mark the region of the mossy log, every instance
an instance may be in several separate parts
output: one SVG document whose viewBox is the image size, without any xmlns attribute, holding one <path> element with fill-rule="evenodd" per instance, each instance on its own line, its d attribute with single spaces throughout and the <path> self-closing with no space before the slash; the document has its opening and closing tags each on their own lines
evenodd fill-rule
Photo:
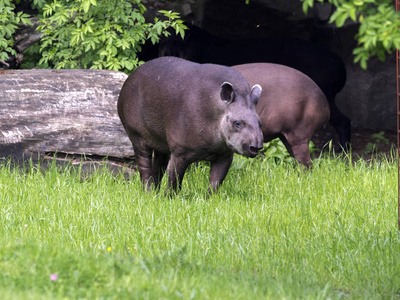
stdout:
<svg viewBox="0 0 400 300">
<path fill-rule="evenodd" d="M 32 70 L 0 70 L 0 156 L 20 161 L 32 158 L 36 160 L 40 157 L 52 157 L 56 154 L 58 160 L 80 160 L 85 158 L 89 161 L 98 161 L 108 157 L 108 162 L 114 162 L 118 163 L 132 160 L 134 156 L 132 146 L 124 130 L 117 113 L 117 101 L 120 90 L 128 75 L 120 72 L 101 70 L 51 70 L 36 69 Z"/>
</svg>

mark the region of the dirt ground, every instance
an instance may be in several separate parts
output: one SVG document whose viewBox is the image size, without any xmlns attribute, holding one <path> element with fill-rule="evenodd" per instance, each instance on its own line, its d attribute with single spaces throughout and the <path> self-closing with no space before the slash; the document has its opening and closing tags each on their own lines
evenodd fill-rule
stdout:
<svg viewBox="0 0 400 300">
<path fill-rule="evenodd" d="M 371 151 L 372 147 L 375 147 L 374 153 L 383 154 L 389 154 L 392 149 L 396 149 L 397 145 L 397 138 L 396 131 L 386 131 L 363 129 L 354 129 L 353 127 L 351 137 L 351 146 L 353 157 L 359 156 L 368 159 L 371 157 Z M 318 149 L 324 151 L 328 151 L 328 147 L 329 141 L 333 139 L 333 144 L 336 152 L 340 152 L 340 148 L 337 142 L 339 137 L 334 129 L 329 124 L 327 128 L 316 131 L 312 140 Z"/>
</svg>

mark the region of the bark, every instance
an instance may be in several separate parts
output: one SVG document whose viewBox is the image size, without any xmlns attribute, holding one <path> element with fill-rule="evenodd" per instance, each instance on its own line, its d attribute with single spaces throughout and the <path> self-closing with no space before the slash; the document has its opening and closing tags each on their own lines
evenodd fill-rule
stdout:
<svg viewBox="0 0 400 300">
<path fill-rule="evenodd" d="M 57 160 L 63 160 L 67 157 L 72 161 L 80 161 L 82 156 L 87 161 L 99 161 L 107 156 L 109 162 L 122 162 L 131 160 L 134 156 L 132 146 L 124 130 L 117 113 L 117 100 L 121 87 L 127 76 L 121 72 L 98 70 L 6 70 L 0 71 L 0 147 L 0 157 L 10 157 L 18 161 L 22 161 L 32 157 L 35 161 L 40 157 L 52 157 L 57 152 Z"/>
</svg>

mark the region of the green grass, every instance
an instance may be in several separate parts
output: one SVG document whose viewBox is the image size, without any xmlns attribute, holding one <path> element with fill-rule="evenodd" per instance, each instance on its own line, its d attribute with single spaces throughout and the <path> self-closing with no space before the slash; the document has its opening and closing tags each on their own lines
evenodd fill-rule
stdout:
<svg viewBox="0 0 400 300">
<path fill-rule="evenodd" d="M 247 159 L 235 157 L 234 163 L 224 183 L 217 194 L 207 197 L 209 167 L 205 163 L 191 168 L 185 176 L 182 190 L 175 198 L 166 198 L 163 193 L 144 193 L 137 175 L 128 181 L 107 171 L 82 179 L 79 170 L 51 168 L 45 173 L 29 167 L 26 173 L 10 167 L 10 163 L 3 163 L 0 167 L 0 299 L 291 299 L 400 299 L 400 240 L 397 228 L 397 161 L 392 158 L 367 162 L 361 160 L 349 163 L 347 158 L 315 159 L 313 171 L 302 172 L 298 166 L 288 162 L 277 164 L 261 159 Z M 57 274 L 57 280 L 50 280 L 51 274 Z"/>
</svg>

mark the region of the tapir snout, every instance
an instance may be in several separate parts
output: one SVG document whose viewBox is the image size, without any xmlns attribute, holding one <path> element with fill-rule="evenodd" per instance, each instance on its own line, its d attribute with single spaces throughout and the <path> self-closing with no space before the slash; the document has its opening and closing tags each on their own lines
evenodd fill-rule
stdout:
<svg viewBox="0 0 400 300">
<path fill-rule="evenodd" d="M 248 126 L 249 128 L 247 136 L 249 140 L 242 143 L 242 148 L 244 151 L 242 155 L 253 158 L 257 155 L 259 151 L 263 149 L 263 134 L 261 124 L 261 119 L 260 121 L 258 117 L 253 116 L 253 118 L 258 119 L 253 126 Z"/>
<path fill-rule="evenodd" d="M 263 149 L 263 144 L 261 143 L 257 143 L 257 145 L 252 145 L 248 146 L 248 150 L 249 154 L 247 156 L 252 158 L 256 156 L 257 156 L 258 152 Z M 244 146 L 246 146 L 245 144 Z"/>
</svg>

